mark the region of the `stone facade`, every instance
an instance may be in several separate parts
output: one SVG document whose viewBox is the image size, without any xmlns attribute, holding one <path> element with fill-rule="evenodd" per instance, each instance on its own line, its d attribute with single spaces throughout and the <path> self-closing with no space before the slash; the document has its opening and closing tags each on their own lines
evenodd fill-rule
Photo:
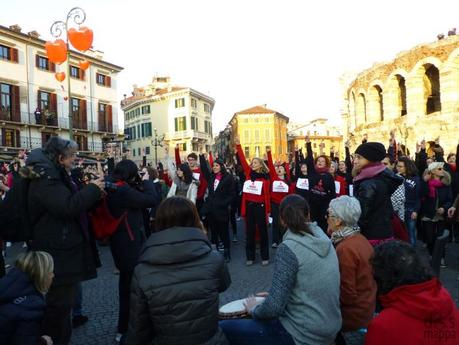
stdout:
<svg viewBox="0 0 459 345">
<path fill-rule="evenodd" d="M 438 41 L 417 46 L 410 50 L 399 53 L 392 62 L 376 64 L 372 67 L 362 72 L 345 87 L 343 112 L 344 140 L 350 139 L 352 151 L 366 135 L 370 141 L 388 142 L 391 130 L 395 130 L 397 141 L 408 148 L 411 154 L 415 153 L 416 142 L 424 139 L 429 142 L 434 141 L 436 137 L 440 137 L 440 142 L 446 153 L 455 151 L 459 136 L 459 36 L 454 35 Z"/>
</svg>

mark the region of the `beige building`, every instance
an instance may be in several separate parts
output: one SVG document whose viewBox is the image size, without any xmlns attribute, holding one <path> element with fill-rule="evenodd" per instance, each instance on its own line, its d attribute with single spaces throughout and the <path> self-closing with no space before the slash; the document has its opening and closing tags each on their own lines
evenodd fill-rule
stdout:
<svg viewBox="0 0 459 345">
<path fill-rule="evenodd" d="M 256 157 L 264 157 L 268 148 L 270 149 L 275 160 L 285 160 L 288 158 L 287 143 L 287 125 L 289 121 L 288 117 L 274 110 L 269 109 L 265 106 L 257 106 L 235 113 L 229 123 L 231 127 L 231 147 L 234 148 L 234 137 L 238 135 L 242 147 L 245 153 L 246 158 L 250 159 Z"/>
<path fill-rule="evenodd" d="M 459 139 L 459 36 L 453 35 L 435 42 L 421 45 L 400 53 L 390 62 L 377 64 L 359 74 L 345 88 L 343 112 L 342 116 L 344 124 L 344 137 L 351 139 L 353 150 L 366 134 L 369 141 L 378 141 L 388 143 L 391 129 L 395 131 L 398 142 L 406 146 L 412 155 L 419 140 L 434 141 L 436 137 L 440 136 L 440 141 L 446 152 L 454 152 Z"/>
<path fill-rule="evenodd" d="M 342 136 L 340 127 L 332 126 L 326 118 L 319 118 L 313 120 L 306 124 L 293 124 L 289 126 L 288 137 L 288 150 L 293 153 L 296 147 L 303 148 L 303 153 L 306 154 L 305 147 L 305 136 L 309 136 L 311 141 L 313 151 L 316 156 L 321 154 L 330 155 L 331 149 L 333 148 L 337 157 L 344 157 L 344 154 L 342 140 Z"/>
<path fill-rule="evenodd" d="M 164 146 L 168 145 L 172 156 L 174 147 L 178 144 L 182 153 L 182 157 L 191 152 L 199 153 L 201 151 L 207 152 L 211 151 L 212 139 L 212 112 L 215 102 L 212 98 L 191 88 L 173 85 L 169 77 L 154 77 L 150 85 L 143 87 L 134 86 L 132 96 L 124 99 L 120 104 L 124 112 L 125 130 L 127 137 L 127 146 L 130 151 L 130 158 L 140 165 L 145 155 L 147 162 L 163 161 L 164 155 Z"/>
<path fill-rule="evenodd" d="M 48 61 L 44 47 L 45 41 L 39 38 L 38 32 L 23 33 L 17 24 L 8 28 L 0 25 L 0 148 L 3 152 L 12 153 L 20 149 L 33 149 L 42 146 L 50 136 L 58 135 L 65 138 L 69 138 L 69 101 L 72 105 L 74 137 L 79 146 L 79 150 L 85 152 L 102 152 L 104 143 L 111 141 L 119 134 L 117 104 L 117 75 L 123 68 L 105 61 L 101 52 L 91 51 L 87 54 L 71 51 L 70 57 L 71 73 L 70 77 L 72 95 L 68 100 L 67 79 L 61 84 L 55 78 L 55 73 L 63 71 L 67 74 L 68 61 L 60 65 L 56 65 Z M 90 66 L 86 71 L 80 70 L 78 63 L 84 59 L 90 61 Z"/>
</svg>

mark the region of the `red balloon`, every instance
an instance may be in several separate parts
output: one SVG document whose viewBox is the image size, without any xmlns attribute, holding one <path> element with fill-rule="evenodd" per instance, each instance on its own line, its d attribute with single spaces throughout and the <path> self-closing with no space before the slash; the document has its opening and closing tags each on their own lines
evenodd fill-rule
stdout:
<svg viewBox="0 0 459 345">
<path fill-rule="evenodd" d="M 68 31 L 68 37 L 71 43 L 77 50 L 84 51 L 88 50 L 92 45 L 93 41 L 93 31 L 90 29 L 86 27 L 81 27 L 77 30 L 74 28 L 70 28 Z"/>
<path fill-rule="evenodd" d="M 61 81 L 65 80 L 66 76 L 65 72 L 58 72 L 56 74 L 55 72 L 55 77 L 59 82 L 63 82 Z"/>
<path fill-rule="evenodd" d="M 63 97 L 66 102 L 68 99 L 68 98 L 69 97 L 65 96 Z"/>
<path fill-rule="evenodd" d="M 83 60 L 79 62 L 79 66 L 82 70 L 86 70 L 88 69 L 90 64 L 89 61 L 85 60 Z"/>
<path fill-rule="evenodd" d="M 45 44 L 46 53 L 49 60 L 49 61 L 58 64 L 60 64 L 67 60 L 67 48 L 66 43 L 61 39 L 59 39 L 53 42 L 47 41 Z"/>
</svg>

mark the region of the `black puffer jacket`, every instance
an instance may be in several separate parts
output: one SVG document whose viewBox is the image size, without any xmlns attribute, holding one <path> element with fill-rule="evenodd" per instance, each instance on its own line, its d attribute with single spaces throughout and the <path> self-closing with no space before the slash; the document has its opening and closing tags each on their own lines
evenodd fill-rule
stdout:
<svg viewBox="0 0 459 345">
<path fill-rule="evenodd" d="M 31 181 L 28 194 L 28 206 L 33 232 L 33 239 L 30 249 L 48 252 L 54 258 L 54 285 L 71 284 L 96 277 L 96 265 L 90 242 L 89 229 L 87 222 L 86 213 L 97 201 L 101 194 L 100 189 L 95 184 L 90 184 L 79 191 L 63 168 L 57 166 L 48 159 L 40 148 L 32 151 L 28 158 L 27 163 L 29 167 Z"/>
<path fill-rule="evenodd" d="M 211 249 L 211 245 L 204 233 L 200 229 L 176 227 L 154 233 L 150 237 L 145 244 L 133 277 L 131 292 L 130 320 L 127 341 L 128 345 L 142 345 L 146 344 L 165 345 L 216 345 L 227 344 L 227 340 L 218 326 L 219 293 L 225 291 L 230 284 L 230 277 L 221 254 Z"/>
<path fill-rule="evenodd" d="M 359 222 L 362 234 L 369 240 L 376 240 L 389 238 L 393 236 L 391 221 L 394 213 L 391 200 L 391 196 L 401 183 L 403 183 L 403 178 L 394 174 L 392 171 L 387 168 L 375 176 L 354 182 L 354 195 L 359 201 L 361 206 L 362 212 Z"/>
</svg>

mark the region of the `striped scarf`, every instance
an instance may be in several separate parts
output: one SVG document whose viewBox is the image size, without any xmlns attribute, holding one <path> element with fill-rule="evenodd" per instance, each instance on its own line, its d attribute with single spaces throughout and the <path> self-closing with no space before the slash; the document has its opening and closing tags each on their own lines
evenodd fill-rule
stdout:
<svg viewBox="0 0 459 345">
<path fill-rule="evenodd" d="M 357 225 L 352 227 L 348 226 L 347 226 L 340 230 L 333 232 L 331 236 L 331 240 L 335 246 L 337 244 L 346 238 L 357 234 L 360 233 L 360 229 Z"/>
</svg>

